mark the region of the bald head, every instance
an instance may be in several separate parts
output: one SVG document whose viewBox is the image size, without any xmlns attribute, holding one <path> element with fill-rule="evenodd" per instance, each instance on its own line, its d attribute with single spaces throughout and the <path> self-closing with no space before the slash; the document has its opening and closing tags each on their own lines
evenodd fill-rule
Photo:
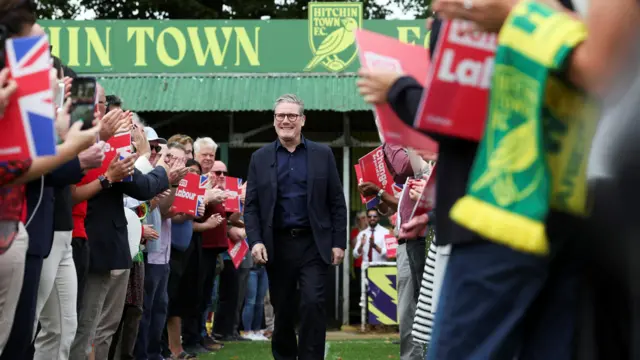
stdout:
<svg viewBox="0 0 640 360">
<path fill-rule="evenodd" d="M 225 163 L 221 161 L 215 161 L 211 170 L 211 173 L 215 180 L 215 185 L 225 189 L 226 186 L 226 182 L 227 168 Z"/>
</svg>

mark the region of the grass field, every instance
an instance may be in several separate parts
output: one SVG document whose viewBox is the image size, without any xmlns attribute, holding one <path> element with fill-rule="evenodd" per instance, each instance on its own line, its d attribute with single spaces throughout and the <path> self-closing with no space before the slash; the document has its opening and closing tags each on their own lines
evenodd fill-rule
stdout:
<svg viewBox="0 0 640 360">
<path fill-rule="evenodd" d="M 392 339 L 372 339 L 366 340 L 330 340 L 327 342 L 325 359 L 330 360 L 378 360 L 399 359 L 399 345 L 392 344 Z M 272 360 L 270 342 L 237 342 L 235 343 L 227 343 L 223 349 L 217 353 L 202 357 L 198 359 L 213 360 Z"/>
</svg>

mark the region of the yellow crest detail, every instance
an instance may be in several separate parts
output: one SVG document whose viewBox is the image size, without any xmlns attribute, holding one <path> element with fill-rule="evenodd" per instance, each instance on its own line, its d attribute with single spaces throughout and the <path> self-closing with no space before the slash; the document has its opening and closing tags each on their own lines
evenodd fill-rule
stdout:
<svg viewBox="0 0 640 360">
<path fill-rule="evenodd" d="M 357 49 L 355 45 L 355 31 L 363 25 L 363 3 L 331 2 L 324 3 L 310 2 L 308 9 L 308 24 L 309 42 L 313 57 L 303 71 L 311 71 L 320 66 L 331 72 L 342 72 L 357 58 Z"/>
</svg>

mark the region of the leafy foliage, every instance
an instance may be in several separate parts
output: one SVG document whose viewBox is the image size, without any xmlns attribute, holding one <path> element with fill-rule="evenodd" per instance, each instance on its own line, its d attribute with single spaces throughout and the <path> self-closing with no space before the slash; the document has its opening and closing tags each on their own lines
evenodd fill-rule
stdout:
<svg viewBox="0 0 640 360">
<path fill-rule="evenodd" d="M 307 13 L 308 1 L 298 0 L 111 0 L 107 2 L 100 0 L 79 0 L 79 4 L 64 0 L 39 0 L 38 9 L 41 18 L 54 19 L 71 19 L 77 17 L 87 9 L 92 9 L 95 13 L 97 19 L 259 19 L 263 16 L 269 16 L 273 19 L 307 19 Z M 427 8 L 432 0 L 363 0 L 366 19 L 383 19 L 390 14 L 389 6 L 394 5 L 398 6 L 407 13 L 415 13 L 422 18 L 427 12 Z M 340 1 L 338 0 L 329 0 L 324 2 Z"/>
</svg>

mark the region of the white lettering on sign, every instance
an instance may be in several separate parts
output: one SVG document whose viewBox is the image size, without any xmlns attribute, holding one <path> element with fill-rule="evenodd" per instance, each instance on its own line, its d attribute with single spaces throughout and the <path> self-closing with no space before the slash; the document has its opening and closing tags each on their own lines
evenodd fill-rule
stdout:
<svg viewBox="0 0 640 360">
<path fill-rule="evenodd" d="M 368 69 L 373 70 L 380 70 L 399 73 L 402 73 L 402 67 L 399 60 L 395 58 L 389 57 L 368 51 L 364 53 L 365 61 Z"/>
<path fill-rule="evenodd" d="M 179 187 L 187 187 L 188 183 L 188 180 L 184 179 L 181 179 L 179 183 Z"/>
<path fill-rule="evenodd" d="M 376 175 L 378 179 L 382 186 L 382 187 L 386 187 L 388 180 L 386 176 L 385 166 L 384 161 L 384 155 L 383 150 L 380 149 L 374 153 L 373 157 L 375 170 L 376 170 Z"/>
<path fill-rule="evenodd" d="M 449 30 L 448 42 L 453 44 L 485 50 L 493 52 L 497 49 L 497 38 L 496 34 L 481 32 L 469 32 L 469 29 L 473 26 L 471 22 L 459 20 L 453 20 Z"/>
<path fill-rule="evenodd" d="M 196 198 L 196 194 L 191 192 L 186 191 L 183 189 L 178 189 L 175 196 L 182 198 L 187 198 L 185 199 L 193 200 Z"/>
<path fill-rule="evenodd" d="M 445 82 L 456 83 L 460 83 L 461 85 L 475 87 L 483 89 L 488 89 L 490 85 L 491 77 L 493 70 L 494 60 L 493 56 L 487 57 L 484 62 L 467 59 L 455 59 L 456 52 L 452 49 L 446 49 L 443 54 L 437 76 L 441 80 Z"/>
<path fill-rule="evenodd" d="M 453 122 L 449 119 L 444 117 L 432 115 L 428 115 L 427 117 L 427 121 L 431 123 L 443 126 L 449 127 L 453 125 Z"/>
</svg>

